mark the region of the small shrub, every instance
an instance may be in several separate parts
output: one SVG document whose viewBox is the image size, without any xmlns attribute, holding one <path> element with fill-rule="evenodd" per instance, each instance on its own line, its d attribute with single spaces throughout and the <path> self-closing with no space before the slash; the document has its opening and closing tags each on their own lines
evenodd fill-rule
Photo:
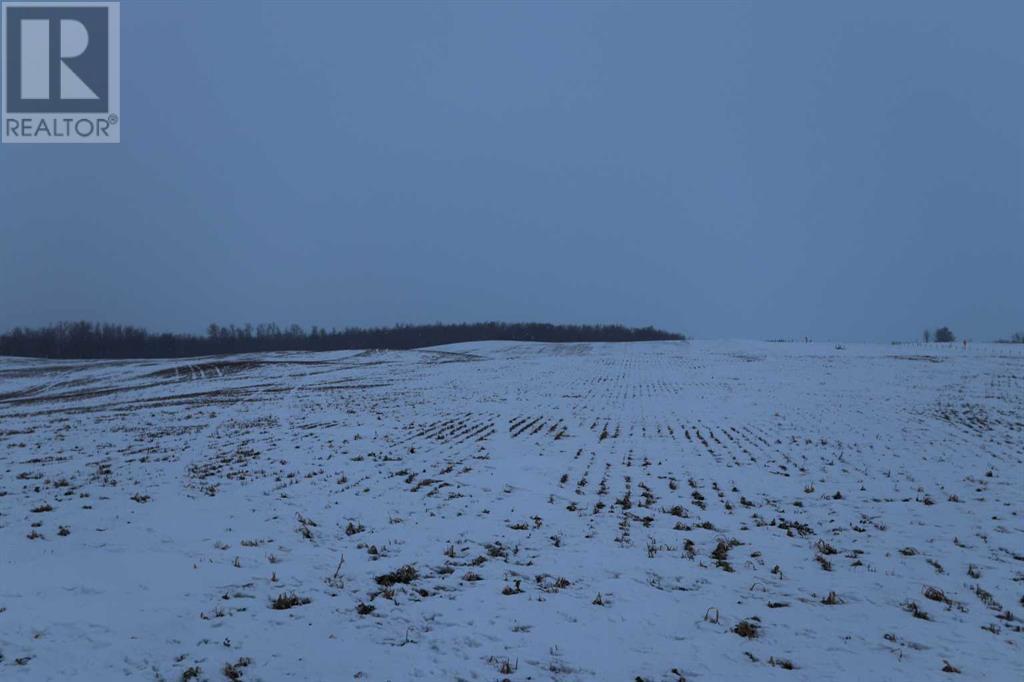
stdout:
<svg viewBox="0 0 1024 682">
<path fill-rule="evenodd" d="M 389 587 L 398 584 L 408 584 L 415 580 L 419 577 L 418 573 L 414 566 L 410 565 L 405 565 L 394 571 L 375 577 L 377 584 L 385 587 Z"/>
<path fill-rule="evenodd" d="M 506 585 L 502 591 L 502 595 L 509 596 L 522 593 L 523 591 L 521 588 L 521 580 L 514 580 L 515 586 Z"/>
<path fill-rule="evenodd" d="M 951 604 L 951 600 L 946 596 L 942 590 L 931 586 L 926 586 L 922 591 L 925 597 L 930 600 L 947 604 Z"/>
<path fill-rule="evenodd" d="M 294 593 L 282 593 L 275 598 L 271 603 L 271 608 L 277 610 L 286 610 L 297 606 L 309 604 L 311 599 L 299 596 Z"/>
<path fill-rule="evenodd" d="M 716 562 L 717 566 L 727 572 L 735 572 L 731 565 L 727 560 L 728 553 L 731 547 L 730 544 L 723 540 L 718 540 L 716 547 L 712 552 L 711 556 Z"/>
<path fill-rule="evenodd" d="M 224 676 L 233 681 L 242 680 L 242 669 L 246 667 L 251 663 L 251 658 L 243 657 L 238 659 L 234 664 L 225 664 L 223 671 Z"/>
<path fill-rule="evenodd" d="M 927 612 L 923 611 L 915 601 L 908 601 L 903 605 L 903 609 L 912 615 L 916 618 L 928 621 L 931 620 Z"/>
<path fill-rule="evenodd" d="M 818 540 L 816 547 L 819 552 L 824 555 L 833 555 L 837 554 L 837 550 L 831 545 L 823 540 Z"/>
<path fill-rule="evenodd" d="M 821 601 L 822 604 L 829 605 L 838 605 L 844 603 L 842 599 L 840 599 L 834 591 L 830 591 Z"/>
<path fill-rule="evenodd" d="M 734 633 L 744 638 L 753 639 L 759 636 L 760 626 L 755 622 L 748 620 L 741 620 L 732 630 Z"/>
</svg>

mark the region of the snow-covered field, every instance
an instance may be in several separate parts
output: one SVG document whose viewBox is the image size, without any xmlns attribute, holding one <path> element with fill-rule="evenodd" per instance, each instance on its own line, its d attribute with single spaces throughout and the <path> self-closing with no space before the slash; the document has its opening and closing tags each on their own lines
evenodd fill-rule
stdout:
<svg viewBox="0 0 1024 682">
<path fill-rule="evenodd" d="M 195 360 L 83 362 L 0 359 L 0 679 L 486 680 L 1019 679 L 1024 675 L 1024 354 L 1020 347 L 978 344 L 971 347 L 704 342 L 612 345 L 468 344 L 424 351 L 253 355 Z"/>
</svg>

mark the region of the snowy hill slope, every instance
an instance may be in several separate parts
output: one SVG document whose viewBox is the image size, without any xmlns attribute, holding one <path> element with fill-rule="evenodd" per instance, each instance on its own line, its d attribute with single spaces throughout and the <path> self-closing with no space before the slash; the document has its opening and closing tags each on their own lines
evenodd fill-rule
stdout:
<svg viewBox="0 0 1024 682">
<path fill-rule="evenodd" d="M 934 679 L 955 668 L 963 679 L 1012 679 L 1024 676 L 1024 464 L 1024 353 L 1011 346 L 942 347 L 696 342 L 547 345 L 491 342 L 407 352 L 282 353 L 179 361 L 41 361 L 0 357 L 0 679 L 75 679 L 456 680 Z"/>
</svg>

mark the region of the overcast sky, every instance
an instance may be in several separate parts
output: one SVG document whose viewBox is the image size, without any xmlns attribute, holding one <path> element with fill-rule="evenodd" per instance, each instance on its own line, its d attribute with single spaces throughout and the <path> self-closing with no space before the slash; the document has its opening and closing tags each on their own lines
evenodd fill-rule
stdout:
<svg viewBox="0 0 1024 682">
<path fill-rule="evenodd" d="M 548 3 L 132 2 L 122 2 L 122 142 L 118 145 L 0 145 L 0 329 L 70 319 L 126 322 L 161 330 L 199 331 L 212 321 L 350 325 L 489 320 L 651 324 L 701 337 L 799 337 L 885 341 L 920 337 L 921 329 L 947 323 L 960 335 L 989 340 L 1024 328 L 1024 3 L 968 2 Z"/>
</svg>

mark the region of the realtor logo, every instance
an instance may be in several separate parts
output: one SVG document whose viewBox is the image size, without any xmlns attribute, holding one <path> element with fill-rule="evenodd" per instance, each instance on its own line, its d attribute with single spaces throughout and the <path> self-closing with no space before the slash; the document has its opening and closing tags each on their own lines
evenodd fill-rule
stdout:
<svg viewBox="0 0 1024 682">
<path fill-rule="evenodd" d="M 120 142 L 120 46 L 119 5 L 115 2 L 3 2 L 2 94 L 3 142 Z"/>
</svg>

